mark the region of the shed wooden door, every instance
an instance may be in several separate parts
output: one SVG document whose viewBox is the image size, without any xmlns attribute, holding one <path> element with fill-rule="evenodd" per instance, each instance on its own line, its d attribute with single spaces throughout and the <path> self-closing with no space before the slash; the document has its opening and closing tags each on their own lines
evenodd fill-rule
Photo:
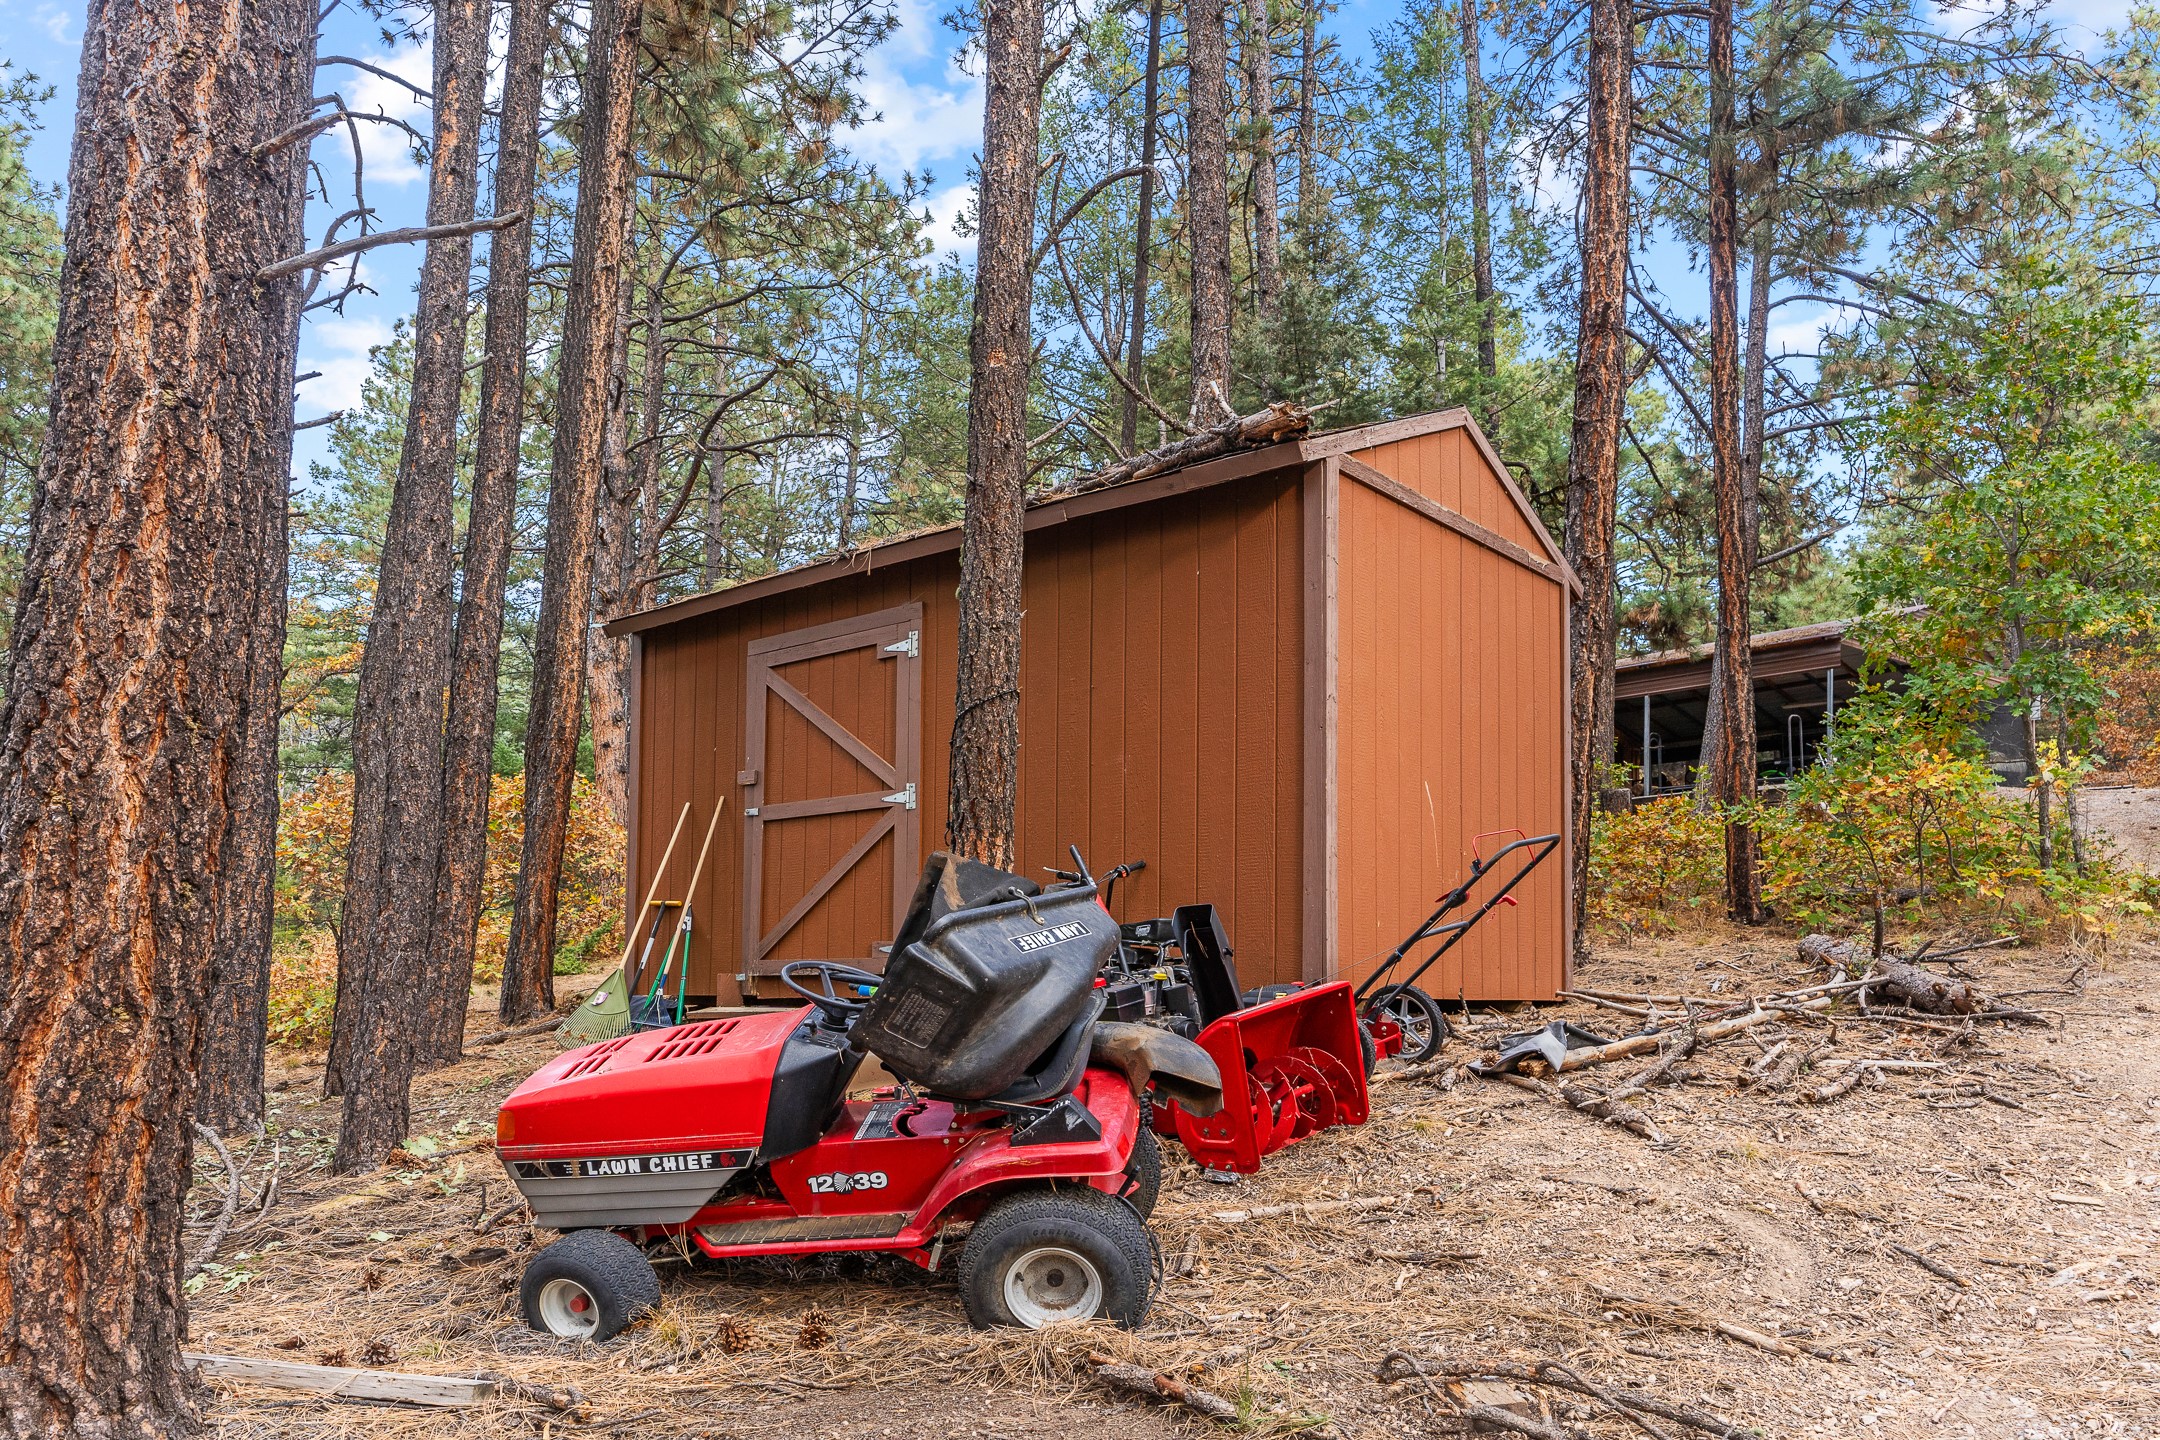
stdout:
<svg viewBox="0 0 2160 1440">
<path fill-rule="evenodd" d="M 922 606 L 912 604 L 751 641 L 747 653 L 744 800 L 743 975 L 771 975 L 791 959 L 836 959 L 878 970 L 916 883 L 919 861 Z"/>
</svg>

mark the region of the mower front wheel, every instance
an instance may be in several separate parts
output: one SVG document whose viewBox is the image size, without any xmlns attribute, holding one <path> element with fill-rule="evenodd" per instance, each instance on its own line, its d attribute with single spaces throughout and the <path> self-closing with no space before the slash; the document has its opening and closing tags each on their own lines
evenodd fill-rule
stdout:
<svg viewBox="0 0 2160 1440">
<path fill-rule="evenodd" d="M 1152 1252 L 1144 1222 L 1127 1201 L 1075 1184 L 1055 1190 L 1025 1190 L 995 1202 L 977 1222 L 964 1247 L 957 1276 L 968 1319 L 976 1328 L 1011 1327 L 1038 1329 L 1062 1322 L 1106 1318 L 1129 1330 L 1141 1326 L 1153 1296 Z"/>
<path fill-rule="evenodd" d="M 617 1232 L 597 1229 L 574 1231 L 542 1250 L 526 1267 L 521 1287 L 521 1309 L 530 1328 L 562 1338 L 603 1343 L 661 1301 L 657 1273 L 642 1251 Z"/>
</svg>

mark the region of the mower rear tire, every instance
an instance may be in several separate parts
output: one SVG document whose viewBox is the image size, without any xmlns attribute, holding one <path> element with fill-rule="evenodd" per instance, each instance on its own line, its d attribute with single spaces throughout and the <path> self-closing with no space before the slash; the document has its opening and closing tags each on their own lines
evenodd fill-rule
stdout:
<svg viewBox="0 0 2160 1440">
<path fill-rule="evenodd" d="M 1145 1221 L 1151 1216 L 1161 1188 L 1162 1162 L 1159 1141 L 1147 1122 L 1144 1112 L 1125 1171 L 1131 1185 L 1123 1197 Z"/>
<path fill-rule="evenodd" d="M 657 1272 L 640 1249 L 615 1231 L 591 1229 L 572 1232 L 542 1250 L 526 1267 L 521 1286 L 521 1309 L 530 1328 L 561 1338 L 598 1342 L 609 1340 L 661 1301 Z"/>
<path fill-rule="evenodd" d="M 974 1225 L 959 1260 L 958 1279 L 967 1316 L 975 1328 L 1012 1327 L 1036 1329 L 1061 1322 L 1105 1318 L 1131 1330 L 1143 1324 L 1151 1302 L 1154 1278 L 1152 1249 L 1144 1221 L 1127 1201 L 1075 1183 L 1055 1190 L 1029 1189 L 996 1201 Z"/>
</svg>

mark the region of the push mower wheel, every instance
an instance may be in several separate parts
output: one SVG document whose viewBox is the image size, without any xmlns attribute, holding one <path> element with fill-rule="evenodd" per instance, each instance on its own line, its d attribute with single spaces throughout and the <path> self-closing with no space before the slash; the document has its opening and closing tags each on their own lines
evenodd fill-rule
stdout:
<svg viewBox="0 0 2160 1440">
<path fill-rule="evenodd" d="M 1358 1027 L 1361 1058 L 1364 1074 L 1369 1082 L 1376 1071 L 1378 1059 L 1377 1046 L 1372 1033 L 1368 1026 L 1362 1023 Z"/>
<path fill-rule="evenodd" d="M 526 1267 L 521 1286 L 521 1309 L 530 1328 L 562 1338 L 601 1342 L 610 1339 L 661 1300 L 657 1275 L 642 1251 L 614 1231 L 594 1229 L 573 1232 L 542 1250 Z"/>
<path fill-rule="evenodd" d="M 1152 1215 L 1161 1186 L 1162 1164 L 1159 1142 L 1150 1127 L 1143 1122 L 1136 1134 L 1132 1151 L 1125 1172 L 1133 1187 L 1123 1196 L 1144 1220 Z"/>
<path fill-rule="evenodd" d="M 1416 986 L 1405 984 L 1386 990 L 1378 997 L 1374 1008 L 1399 1026 L 1403 1034 L 1404 1047 L 1399 1057 L 1407 1066 L 1430 1061 L 1439 1055 L 1448 1033 L 1446 1020 L 1436 1001 Z"/>
<path fill-rule="evenodd" d="M 1145 1223 L 1128 1202 L 1091 1188 L 1073 1184 L 1056 1190 L 1023 1190 L 994 1203 L 977 1222 L 962 1251 L 957 1277 L 968 1319 L 979 1330 L 1001 1326 L 1036 1329 L 1065 1321 L 1107 1318 L 1126 1328 L 1139 1328 L 1152 1300 L 1153 1258 Z"/>
</svg>

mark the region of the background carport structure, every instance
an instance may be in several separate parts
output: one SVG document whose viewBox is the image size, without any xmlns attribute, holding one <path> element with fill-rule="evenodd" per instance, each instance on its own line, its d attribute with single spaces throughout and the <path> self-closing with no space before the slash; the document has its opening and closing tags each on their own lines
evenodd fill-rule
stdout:
<svg viewBox="0 0 2160 1440">
<path fill-rule="evenodd" d="M 1534 834 L 1565 831 L 1569 574 L 1550 537 L 1463 410 L 1287 440 L 1117 486 L 1049 494 L 1027 509 L 1017 853 L 1036 876 L 1077 842 L 1097 868 L 1144 858 L 1149 867 L 1117 891 L 1120 918 L 1145 919 L 1198 900 L 1221 908 L 1245 984 L 1360 976 L 1416 925 L 1465 870 L 1475 836 L 1513 826 Z M 685 801 L 701 825 L 721 796 L 730 802 L 695 902 L 688 993 L 722 1002 L 781 997 L 774 976 L 789 959 L 833 959 L 879 967 L 924 855 L 942 842 L 953 701 L 959 530 L 949 527 L 903 536 L 610 623 L 633 642 L 629 894 L 640 897 Z M 1567 984 L 1566 855 L 1545 864 L 1424 982 L 1443 998 L 1548 999 Z"/>
<path fill-rule="evenodd" d="M 1837 704 L 1858 691 L 1864 651 L 1847 637 L 1851 620 L 1838 620 L 1756 635 L 1751 639 L 1760 778 L 1774 783 L 1810 763 L 1833 725 Z M 1700 760 L 1709 694 L 1712 646 L 1706 645 L 1620 660 L 1617 666 L 1615 712 L 1616 759 L 1639 769 L 1634 792 L 1645 797 L 1688 789 Z"/>
</svg>

